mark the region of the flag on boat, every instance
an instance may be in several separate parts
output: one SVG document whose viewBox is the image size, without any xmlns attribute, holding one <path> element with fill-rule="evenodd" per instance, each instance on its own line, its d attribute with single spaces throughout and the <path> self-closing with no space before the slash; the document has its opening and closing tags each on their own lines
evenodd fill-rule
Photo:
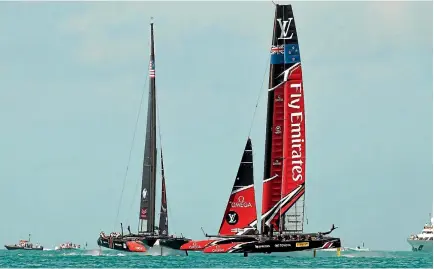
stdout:
<svg viewBox="0 0 434 269">
<path fill-rule="evenodd" d="M 156 77 L 155 76 L 155 67 L 154 62 L 155 61 L 151 60 L 149 66 L 149 76 L 152 78 Z"/>
<path fill-rule="evenodd" d="M 273 46 L 271 47 L 271 51 L 270 51 L 272 55 L 275 54 L 284 54 L 284 46 L 282 45 L 278 46 Z"/>
</svg>

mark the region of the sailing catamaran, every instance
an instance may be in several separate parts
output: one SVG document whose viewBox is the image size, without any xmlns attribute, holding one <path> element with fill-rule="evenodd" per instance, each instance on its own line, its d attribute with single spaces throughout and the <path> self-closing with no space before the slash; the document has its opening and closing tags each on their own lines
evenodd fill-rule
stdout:
<svg viewBox="0 0 434 269">
<path fill-rule="evenodd" d="M 257 218 L 253 171 L 253 156 L 251 139 L 248 138 L 238 170 L 228 201 L 222 220 L 218 234 L 215 237 L 217 238 L 203 240 L 191 241 L 181 246 L 181 250 L 192 251 L 196 251 L 203 250 L 205 247 L 228 241 L 234 239 L 232 236 L 237 235 L 254 235 L 259 233 L 256 228 L 250 225 L 256 223 Z M 244 238 L 238 238 L 237 241 L 251 241 L 253 237 L 246 237 Z M 221 238 L 221 236 L 229 236 L 229 238 Z"/>
<path fill-rule="evenodd" d="M 297 251 L 320 248 L 324 249 L 337 248 L 341 247 L 340 239 L 326 236 L 337 228 L 333 225 L 329 232 L 303 233 L 306 159 L 305 142 L 305 119 L 303 83 L 298 38 L 292 9 L 291 5 L 276 5 L 271 51 L 266 129 L 265 153 L 261 224 L 261 235 L 240 235 L 218 236 L 227 239 L 214 241 L 202 250 L 206 253 L 222 253 L 226 252 L 237 253 L 246 253 L 259 252 L 264 253 Z M 249 223 L 249 227 L 256 227 L 257 222 Z M 277 234 L 273 231 L 277 227 Z"/>
<path fill-rule="evenodd" d="M 151 23 L 151 50 L 149 68 L 149 91 L 148 108 L 145 145 L 143 165 L 141 196 L 139 218 L 139 230 L 138 234 L 132 234 L 128 226 L 129 234 L 126 235 L 117 233 L 112 233 L 107 237 L 102 231 L 97 241 L 98 245 L 108 248 L 133 252 L 145 252 L 147 247 L 152 247 L 158 241 L 158 245 L 174 249 L 178 249 L 190 240 L 182 237 L 169 236 L 166 188 L 165 182 L 163 157 L 160 138 L 161 167 L 162 189 L 159 228 L 155 226 L 155 207 L 156 192 L 157 142 L 156 127 L 157 123 L 156 110 L 156 94 L 155 71 L 154 36 L 153 23 Z"/>
</svg>

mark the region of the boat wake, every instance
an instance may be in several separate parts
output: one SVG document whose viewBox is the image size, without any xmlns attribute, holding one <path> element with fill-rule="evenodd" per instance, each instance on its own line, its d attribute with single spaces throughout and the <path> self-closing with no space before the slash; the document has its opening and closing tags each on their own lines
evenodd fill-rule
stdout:
<svg viewBox="0 0 434 269">
<path fill-rule="evenodd" d="M 83 255 L 96 256 L 102 256 L 103 254 L 102 255 L 102 250 L 100 249 L 94 249 L 90 250 L 85 250 L 83 254 Z"/>
<path fill-rule="evenodd" d="M 120 253 L 117 251 L 111 250 L 111 249 L 104 253 L 103 250 L 97 249 L 92 249 L 88 250 L 80 250 L 64 252 L 58 251 L 54 251 L 54 250 L 49 253 L 47 253 L 43 256 L 50 256 L 50 257 L 59 255 L 62 256 L 116 256 L 120 257 L 124 256 L 128 256 L 128 254 L 126 253 Z"/>
<path fill-rule="evenodd" d="M 67 253 L 62 253 L 63 256 L 72 256 L 81 255 L 79 253 L 73 252 L 69 252 Z"/>
<path fill-rule="evenodd" d="M 161 245 L 154 245 L 153 247 L 149 248 L 145 255 L 152 256 L 185 256 L 185 252 L 183 251 L 173 249 L 160 246 Z"/>
</svg>

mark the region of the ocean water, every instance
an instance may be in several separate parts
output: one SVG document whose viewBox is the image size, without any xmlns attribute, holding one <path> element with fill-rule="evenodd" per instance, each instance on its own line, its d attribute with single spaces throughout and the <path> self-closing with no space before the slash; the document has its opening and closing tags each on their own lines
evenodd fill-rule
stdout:
<svg viewBox="0 0 434 269">
<path fill-rule="evenodd" d="M 121 252 L 110 250 L 82 250 L 58 251 L 53 250 L 35 251 L 16 251 L 0 250 L 0 268 L 128 268 L 362 268 L 433 268 L 433 253 L 420 253 L 408 251 L 397 252 L 375 251 L 360 252 L 352 251 L 341 252 L 341 256 L 337 258 L 336 253 L 322 253 L 313 258 L 312 252 L 306 252 L 301 255 L 284 256 L 277 254 L 250 254 L 247 258 L 240 254 L 206 254 L 199 252 L 193 252 L 188 255 L 164 252 L 162 257 L 159 250 L 151 251 L 145 254 Z"/>
</svg>

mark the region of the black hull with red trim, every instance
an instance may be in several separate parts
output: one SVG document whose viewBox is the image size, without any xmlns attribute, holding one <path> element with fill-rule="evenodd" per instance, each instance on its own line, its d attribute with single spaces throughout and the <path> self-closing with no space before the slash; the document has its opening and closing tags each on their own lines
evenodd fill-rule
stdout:
<svg viewBox="0 0 434 269">
<path fill-rule="evenodd" d="M 222 245 L 229 244 L 240 243 L 255 242 L 259 242 L 259 237 L 242 237 L 236 238 L 238 237 L 234 237 L 232 238 L 222 238 L 215 241 L 208 245 L 207 247 L 210 246 Z"/>
<path fill-rule="evenodd" d="M 273 239 L 265 239 L 246 242 L 237 242 L 234 240 L 223 240 L 218 242 L 214 245 L 204 249 L 204 253 L 261 253 L 284 252 L 302 251 L 316 249 L 324 249 L 341 248 L 341 243 L 340 238 L 324 237 L 323 239 L 307 240 L 295 240 Z"/>
<path fill-rule="evenodd" d="M 146 248 L 141 241 L 137 238 L 115 238 L 99 237 L 97 241 L 98 246 L 102 247 L 121 251 L 132 252 L 146 252 Z"/>
<path fill-rule="evenodd" d="M 130 236 L 126 237 L 122 237 L 112 238 L 110 243 L 110 237 L 98 237 L 97 244 L 102 247 L 123 251 L 132 252 L 138 252 L 128 246 L 127 242 L 139 242 L 146 247 L 153 247 L 157 240 L 159 240 L 159 245 L 168 248 L 179 250 L 183 244 L 184 244 L 192 240 L 182 237 L 155 236 L 135 236 L 133 237 Z"/>
<path fill-rule="evenodd" d="M 149 247 L 153 247 L 155 244 L 158 239 L 159 241 L 159 245 L 165 247 L 177 250 L 179 250 L 183 244 L 187 243 L 192 240 L 184 237 L 178 237 L 163 235 L 151 235 L 149 236 L 143 236 L 139 237 L 140 241 L 144 243 L 145 245 Z"/>
<path fill-rule="evenodd" d="M 113 239 L 113 244 L 110 244 L 110 239 L 106 238 L 99 237 L 97 241 L 98 246 L 108 248 L 118 250 L 127 251 L 129 250 L 123 247 L 123 243 L 125 243 L 125 241 L 121 239 Z"/>
<path fill-rule="evenodd" d="M 183 238 L 169 238 L 165 239 L 160 239 L 160 243 L 159 244 L 164 247 L 170 248 L 171 249 L 180 250 L 181 246 L 191 241 L 191 239 Z"/>
<path fill-rule="evenodd" d="M 286 252 L 301 251 L 315 249 L 320 249 L 341 248 L 341 243 L 340 238 L 325 238 L 321 240 L 302 241 L 292 240 L 282 240 L 274 239 L 262 241 L 252 242 L 246 243 L 242 243 L 241 247 L 237 248 L 236 247 L 232 248 L 231 253 L 263 253 L 282 252 Z"/>
</svg>

